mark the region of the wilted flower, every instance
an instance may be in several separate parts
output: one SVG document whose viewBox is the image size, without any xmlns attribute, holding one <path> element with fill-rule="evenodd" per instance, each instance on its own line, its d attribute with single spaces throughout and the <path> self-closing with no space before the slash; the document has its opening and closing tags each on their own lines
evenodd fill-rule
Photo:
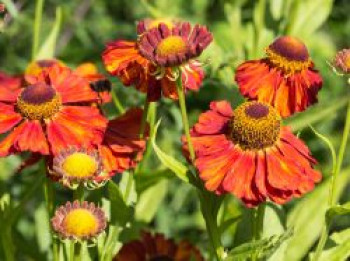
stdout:
<svg viewBox="0 0 350 261">
<path fill-rule="evenodd" d="M 155 101 L 159 99 L 162 94 L 166 97 L 173 99 L 177 99 L 176 83 L 174 81 L 173 69 L 170 67 L 163 67 L 161 71 L 161 75 L 159 74 L 160 70 L 153 60 L 150 60 L 143 56 L 140 51 L 141 41 L 145 41 L 144 35 L 153 30 L 159 30 L 156 28 L 167 26 L 167 28 L 181 28 L 181 23 L 173 23 L 167 20 L 152 20 L 148 19 L 139 22 L 137 28 L 140 35 L 137 42 L 119 40 L 109 43 L 102 56 L 105 65 L 108 72 L 117 77 L 127 86 L 134 85 L 140 91 L 146 93 L 149 101 Z M 195 60 L 191 60 L 181 67 L 182 71 L 182 84 L 186 90 L 198 90 L 204 77 L 204 73 L 199 62 Z M 194 53 L 200 53 L 204 48 L 198 46 L 199 39 L 193 36 L 189 38 L 185 36 L 183 38 L 192 43 L 192 47 L 197 46 L 197 50 L 188 49 L 187 52 L 192 54 L 189 58 L 193 58 Z M 143 49 L 148 44 L 142 43 Z M 200 29 L 195 29 L 196 32 Z"/>
<path fill-rule="evenodd" d="M 257 60 L 246 61 L 237 68 L 235 79 L 242 94 L 249 99 L 256 100 L 270 104 L 279 112 L 282 117 L 287 117 L 297 112 L 303 111 L 309 106 L 317 102 L 317 94 L 322 85 L 322 79 L 318 72 L 314 69 L 314 65 L 310 57 L 307 49 L 303 42 L 294 37 L 288 36 L 283 36 L 276 39 L 266 50 L 267 57 Z"/>
<path fill-rule="evenodd" d="M 350 49 L 343 49 L 337 53 L 335 58 L 333 62 L 333 64 L 336 68 L 341 70 L 342 73 L 349 74 L 350 72 Z"/>
<path fill-rule="evenodd" d="M 31 79 L 28 86 L 24 88 L 9 89 L 4 86 L 0 86 L 0 114 L 1 124 L 0 133 L 9 133 L 0 141 L 0 155 L 5 156 L 9 154 L 24 151 L 36 152 L 42 154 L 57 153 L 68 146 L 79 146 L 89 147 L 93 144 L 97 144 L 101 142 L 108 121 L 99 113 L 98 109 L 87 106 L 98 99 L 96 93 L 92 91 L 87 81 L 73 73 L 69 68 L 55 65 L 45 70 L 37 77 Z"/>
<path fill-rule="evenodd" d="M 281 205 L 294 197 L 298 197 L 312 190 L 315 182 L 319 182 L 321 178 L 320 173 L 312 168 L 316 161 L 311 155 L 308 148 L 304 143 L 291 133 L 291 128 L 281 126 L 281 121 L 277 111 L 270 105 L 260 102 L 245 102 L 233 111 L 229 103 L 225 101 L 211 103 L 210 110 L 200 115 L 199 121 L 191 130 L 192 141 L 196 155 L 195 165 L 198 169 L 200 178 L 204 181 L 206 188 L 210 191 L 214 191 L 218 194 L 231 193 L 242 200 L 249 208 L 269 199 Z M 185 140 L 184 151 L 188 153 L 187 144 Z"/>
<path fill-rule="evenodd" d="M 164 238 L 164 235 L 157 233 L 153 235 L 147 232 L 143 232 L 141 240 L 135 240 L 130 242 L 123 245 L 118 254 L 114 257 L 113 261 L 191 261 L 189 260 L 198 261 L 204 261 L 203 257 L 197 248 L 188 242 L 184 240 L 176 244 L 173 240 Z"/>
<path fill-rule="evenodd" d="M 96 238 L 99 234 L 105 230 L 106 226 L 106 219 L 104 211 L 93 203 L 75 201 L 72 203 L 68 202 L 64 205 L 59 207 L 56 211 L 54 216 L 51 220 L 52 226 L 54 230 L 62 239 L 81 240 L 92 240 Z"/>
<path fill-rule="evenodd" d="M 140 133 L 143 110 L 138 108 L 128 109 L 126 113 L 116 118 L 109 121 L 102 143 L 99 147 L 99 152 L 105 169 L 110 173 L 116 172 L 121 173 L 126 170 L 135 167 L 137 163 L 141 160 L 146 146 L 146 140 L 148 133 L 149 126 L 146 123 L 144 138 L 140 139 Z"/>
</svg>

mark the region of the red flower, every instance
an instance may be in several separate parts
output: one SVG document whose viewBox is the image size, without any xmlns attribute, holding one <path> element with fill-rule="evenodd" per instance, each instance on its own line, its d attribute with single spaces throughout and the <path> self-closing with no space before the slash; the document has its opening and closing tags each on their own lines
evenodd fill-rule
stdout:
<svg viewBox="0 0 350 261">
<path fill-rule="evenodd" d="M 143 232 L 141 240 L 135 240 L 123 245 L 118 254 L 114 257 L 113 261 L 181 261 L 187 261 L 191 260 L 196 261 L 205 261 L 198 249 L 192 245 L 188 242 L 183 240 L 177 244 L 172 240 L 165 238 L 163 234 L 158 234 L 153 235 L 147 232 Z"/>
<path fill-rule="evenodd" d="M 304 143 L 292 134 L 290 127 L 281 127 L 280 117 L 275 109 L 269 105 L 259 102 L 246 102 L 233 111 L 228 101 L 211 102 L 210 110 L 200 115 L 199 120 L 191 130 L 192 141 L 196 155 L 195 165 L 198 169 L 200 178 L 204 181 L 206 188 L 210 191 L 214 191 L 218 194 L 225 193 L 231 193 L 242 200 L 249 208 L 269 199 L 279 204 L 285 203 L 295 197 L 299 197 L 313 189 L 315 182 L 319 182 L 321 178 L 320 173 L 312 168 L 317 161 L 311 157 L 309 150 Z M 184 151 L 188 154 L 187 145 L 185 140 Z"/>
<path fill-rule="evenodd" d="M 5 156 L 9 154 L 24 151 L 36 152 L 42 154 L 57 153 L 68 146 L 84 146 L 88 147 L 94 144 L 101 142 L 107 121 L 104 117 L 100 115 L 98 109 L 85 105 L 97 101 L 98 97 L 90 88 L 88 82 L 84 79 L 74 74 L 69 68 L 55 65 L 45 70 L 40 76 L 31 78 L 28 87 L 11 90 L 7 89 L 6 86 L 0 86 L 0 134 L 8 133 L 0 142 L 0 156 Z"/>
<path fill-rule="evenodd" d="M 51 67 L 55 65 L 64 66 L 66 65 L 61 61 L 56 59 L 43 59 L 41 60 L 36 60 L 31 62 L 26 68 L 25 72 L 24 77 L 27 82 L 35 81 L 35 78 L 42 74 L 43 70 L 44 70 Z"/>
<path fill-rule="evenodd" d="M 102 57 L 107 71 L 121 80 L 125 86 L 129 86 L 134 85 L 137 90 L 146 93 L 149 101 L 157 101 L 163 95 L 168 98 L 177 99 L 176 85 L 173 79 L 173 73 L 171 68 L 165 68 L 162 77 L 156 77 L 157 66 L 141 55 L 139 48 L 139 42 L 126 41 L 122 40 L 118 40 L 108 44 L 105 51 L 103 52 Z M 183 67 L 182 82 L 186 90 L 198 90 L 204 77 L 204 73 L 199 63 L 194 60 L 190 60 L 187 65 Z M 153 28 L 161 23 L 159 20 L 153 22 L 147 21 L 148 22 L 142 21 L 138 24 L 138 32 L 142 34 Z M 169 22 L 164 23 L 170 26 Z"/>
<path fill-rule="evenodd" d="M 267 57 L 262 59 L 247 61 L 240 65 L 237 69 L 235 79 L 242 94 L 249 99 L 261 101 L 269 104 L 276 108 L 282 117 L 287 117 L 297 112 L 303 111 L 309 106 L 317 102 L 317 94 L 322 85 L 322 78 L 314 68 L 314 65 L 309 56 L 306 46 L 299 40 L 293 37 L 287 36 L 283 36 L 274 41 L 266 50 Z"/>
<path fill-rule="evenodd" d="M 110 121 L 109 121 L 102 144 L 99 147 L 99 153 L 106 171 L 112 175 L 116 172 L 121 173 L 127 169 L 134 168 L 141 159 L 145 150 L 146 141 L 145 140 L 148 135 L 148 124 L 145 129 L 145 138 L 141 139 L 140 134 L 141 123 L 143 111 L 137 107 L 129 110 L 124 114 Z"/>
</svg>

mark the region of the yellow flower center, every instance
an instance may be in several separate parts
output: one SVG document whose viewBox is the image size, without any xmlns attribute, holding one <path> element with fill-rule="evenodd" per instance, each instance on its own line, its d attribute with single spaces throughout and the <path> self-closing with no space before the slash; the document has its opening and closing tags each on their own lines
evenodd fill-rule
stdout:
<svg viewBox="0 0 350 261">
<path fill-rule="evenodd" d="M 40 120 L 50 118 L 57 113 L 60 109 L 62 104 L 60 96 L 56 93 L 55 89 L 48 85 L 42 83 L 38 83 L 27 87 L 26 86 L 17 100 L 17 108 L 22 115 L 27 118 L 31 120 Z"/>
<path fill-rule="evenodd" d="M 70 211 L 66 216 L 63 221 L 63 225 L 67 234 L 72 235 L 78 237 L 80 237 L 92 235 L 96 233 L 98 229 L 98 220 L 96 216 L 88 210 L 86 209 L 81 208 L 79 209 L 75 209 Z"/>
<path fill-rule="evenodd" d="M 345 61 L 344 63 L 347 69 L 350 70 L 350 52 L 346 54 Z"/>
<path fill-rule="evenodd" d="M 158 55 L 163 56 L 175 55 L 179 53 L 183 53 L 186 51 L 187 47 L 187 45 L 185 41 L 182 37 L 178 36 L 169 36 L 161 41 L 158 45 L 156 51 Z"/>
<path fill-rule="evenodd" d="M 267 49 L 266 47 L 266 53 L 270 62 L 275 66 L 282 70 L 288 75 L 296 73 L 308 68 L 312 63 L 309 57 L 308 51 L 306 47 L 303 42 L 296 38 L 289 36 L 283 36 L 274 41 Z"/>
<path fill-rule="evenodd" d="M 258 150 L 273 146 L 279 137 L 280 131 L 280 124 L 281 122 L 280 117 L 277 112 L 272 106 L 262 103 L 253 101 L 255 102 L 247 102 L 242 104 L 234 111 L 234 115 L 230 123 L 230 138 L 244 150 Z"/>
<path fill-rule="evenodd" d="M 62 165 L 62 167 L 68 177 L 73 177 L 80 178 L 91 177 L 95 175 L 98 168 L 98 167 L 97 163 L 93 157 L 87 154 L 80 152 L 76 152 L 66 157 Z"/>
</svg>

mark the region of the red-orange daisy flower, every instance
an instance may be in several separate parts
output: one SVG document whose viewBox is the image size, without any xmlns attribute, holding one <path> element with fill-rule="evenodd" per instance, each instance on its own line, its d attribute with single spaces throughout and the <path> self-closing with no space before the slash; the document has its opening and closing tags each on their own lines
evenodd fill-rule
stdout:
<svg viewBox="0 0 350 261">
<path fill-rule="evenodd" d="M 297 112 L 303 111 L 309 106 L 317 102 L 317 94 L 322 85 L 322 79 L 319 73 L 314 69 L 314 65 L 310 57 L 307 49 L 303 42 L 294 37 L 288 36 L 284 36 L 276 39 L 266 50 L 267 57 L 262 59 L 247 61 L 242 64 L 237 68 L 235 79 L 238 84 L 241 93 L 246 97 L 253 100 L 258 100 L 269 104 L 276 108 L 282 117 L 287 117 Z"/>
<path fill-rule="evenodd" d="M 204 261 L 203 257 L 197 248 L 188 242 L 184 240 L 176 244 L 173 240 L 164 238 L 164 235 L 157 233 L 153 235 L 147 232 L 143 232 L 141 240 L 135 240 L 123 245 L 118 254 L 114 257 L 113 261 L 187 261 L 191 260 L 196 261 Z"/>
<path fill-rule="evenodd" d="M 101 141 L 108 121 L 100 114 L 98 109 L 85 105 L 92 102 L 96 102 L 98 98 L 96 94 L 91 89 L 87 81 L 73 73 L 69 68 L 55 65 L 45 70 L 36 78 L 32 78 L 27 87 L 14 90 L 8 90 L 1 87 L 0 96 L 0 134 L 7 133 L 7 136 L 2 138 L 0 142 L 0 155 L 5 156 L 9 154 L 24 151 L 36 152 L 42 154 L 57 153 L 68 146 L 84 146 L 88 147 Z"/>
<path fill-rule="evenodd" d="M 310 151 L 304 143 L 292 134 L 290 127 L 282 127 L 280 118 L 276 110 L 270 105 L 256 101 L 243 103 L 236 110 L 232 111 L 230 104 L 225 101 L 211 103 L 210 110 L 200 115 L 198 123 L 191 129 L 192 141 L 196 155 L 195 165 L 198 169 L 200 178 L 204 181 L 206 189 L 219 193 L 231 193 L 242 200 L 247 206 L 252 207 L 268 199 L 280 204 L 287 202 L 294 197 L 298 197 L 313 189 L 315 182 L 319 182 L 321 178 L 320 173 L 312 168 L 317 161 L 310 155 Z M 187 143 L 183 148 L 187 153 Z"/>
<path fill-rule="evenodd" d="M 139 49 L 141 54 L 149 60 L 158 65 L 158 66 L 167 67 L 179 66 L 187 62 L 191 59 L 198 57 L 202 52 L 212 41 L 212 34 L 203 26 L 197 25 L 192 29 L 190 23 L 184 22 L 186 23 L 177 23 L 170 29 L 166 24 L 161 23 L 156 27 L 144 32 L 141 36 L 139 42 Z"/>
<path fill-rule="evenodd" d="M 108 44 L 102 56 L 107 71 L 121 80 L 125 86 L 129 86 L 134 85 L 136 89 L 147 94 L 148 101 L 156 101 L 163 95 L 168 98 L 177 99 L 176 85 L 173 79 L 173 73 L 171 68 L 164 68 L 162 77 L 156 77 L 157 66 L 151 61 L 141 55 L 139 47 L 140 44 L 139 39 L 137 42 L 118 40 Z M 185 90 L 198 90 L 204 77 L 204 72 L 199 63 L 194 60 L 190 60 L 185 67 L 183 65 L 182 82 Z M 149 30 L 151 30 L 163 22 L 158 20 L 151 22 L 151 20 L 141 21 L 138 25 L 138 32 L 143 35 Z M 165 22 L 169 27 L 170 29 L 171 24 L 170 22 Z"/>
<path fill-rule="evenodd" d="M 84 63 L 80 65 L 75 69 L 75 73 L 86 79 L 90 82 L 90 86 L 98 95 L 102 103 L 107 103 L 111 101 L 111 97 L 110 93 L 111 89 L 111 83 L 103 74 L 99 73 L 97 67 L 92 63 Z"/>
<path fill-rule="evenodd" d="M 337 53 L 335 58 L 333 62 L 334 66 L 342 71 L 342 73 L 349 74 L 350 74 L 350 49 L 343 49 Z"/>
<path fill-rule="evenodd" d="M 148 135 L 148 125 L 146 125 L 144 138 L 140 139 L 140 133 L 143 110 L 138 108 L 134 108 L 129 110 L 124 114 L 114 119 L 109 121 L 102 143 L 99 147 L 99 153 L 106 171 L 112 174 L 116 172 L 120 173 L 131 168 L 135 167 L 137 163 L 141 160 L 144 152 L 145 151 L 146 139 Z"/>
<path fill-rule="evenodd" d="M 55 212 L 54 216 L 51 220 L 52 226 L 54 230 L 62 239 L 81 240 L 92 240 L 94 239 L 105 230 L 107 221 L 105 215 L 104 211 L 100 208 L 96 207 L 94 203 L 74 201 L 74 203 L 68 202 L 64 205 L 59 207 Z"/>
<path fill-rule="evenodd" d="M 88 149 L 82 148 L 71 147 L 61 151 L 52 160 L 49 164 L 49 175 L 53 180 L 58 181 L 64 185 L 72 189 L 76 189 L 81 184 L 88 188 L 92 189 L 100 187 L 104 185 L 105 181 L 109 180 L 113 173 L 109 173 L 104 167 L 102 162 L 102 158 L 99 154 L 99 150 L 92 148 Z"/>
</svg>

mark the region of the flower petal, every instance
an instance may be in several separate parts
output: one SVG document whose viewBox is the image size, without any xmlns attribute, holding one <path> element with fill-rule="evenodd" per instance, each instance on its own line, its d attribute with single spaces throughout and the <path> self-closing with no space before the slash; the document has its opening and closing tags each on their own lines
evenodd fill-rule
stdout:
<svg viewBox="0 0 350 261">
<path fill-rule="evenodd" d="M 22 116 L 14 111 L 14 106 L 12 105 L 8 105 L 0 102 L 0 133 L 4 133 L 8 131 L 18 124 L 21 121 L 22 117 Z"/>
</svg>

